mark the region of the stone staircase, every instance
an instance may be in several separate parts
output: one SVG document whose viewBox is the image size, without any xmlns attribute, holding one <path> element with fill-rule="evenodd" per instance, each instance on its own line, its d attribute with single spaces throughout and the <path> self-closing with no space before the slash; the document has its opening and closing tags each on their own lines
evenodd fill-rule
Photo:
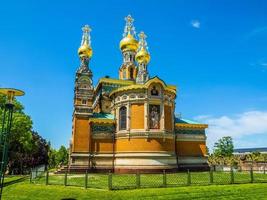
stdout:
<svg viewBox="0 0 267 200">
<path fill-rule="evenodd" d="M 112 171 L 112 168 L 107 168 L 107 166 L 102 166 L 104 167 L 99 166 L 96 168 L 89 167 L 84 165 L 69 165 L 71 166 L 65 165 L 67 166 L 63 166 L 56 170 L 55 174 L 60 174 L 68 172 L 69 173 L 79 173 L 83 174 L 87 172 L 86 171 L 91 173 L 95 172 L 98 173 L 96 172 L 106 173 Z"/>
</svg>

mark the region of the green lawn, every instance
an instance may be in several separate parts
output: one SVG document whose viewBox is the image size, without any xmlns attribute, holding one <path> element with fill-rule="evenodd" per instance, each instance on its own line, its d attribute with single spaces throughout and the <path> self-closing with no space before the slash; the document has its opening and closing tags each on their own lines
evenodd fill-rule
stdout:
<svg viewBox="0 0 267 200">
<path fill-rule="evenodd" d="M 227 184 L 231 184 L 232 180 L 235 183 L 251 183 L 251 176 L 250 172 L 234 172 L 232 177 L 230 172 L 213 172 L 212 177 L 212 180 L 210 172 L 192 172 L 189 178 L 187 173 L 167 173 L 164 180 L 163 174 L 140 174 L 139 182 L 137 178 L 136 174 L 112 174 L 112 189 L 118 189 L 137 188 L 139 183 L 140 188 L 146 188 L 163 187 L 165 182 L 167 187 L 173 187 L 191 185 L 201 185 L 220 184 L 224 185 Z M 108 174 L 88 174 L 87 185 L 88 188 L 108 189 Z M 85 187 L 85 174 L 67 174 L 66 185 L 71 186 Z M 51 185 L 65 185 L 65 174 L 59 174 L 49 173 L 48 184 Z M 253 180 L 255 183 L 259 183 L 263 182 L 267 183 L 267 174 L 253 172 Z M 46 178 L 44 172 L 43 176 L 33 180 L 34 184 L 46 184 Z"/>
<path fill-rule="evenodd" d="M 267 183 L 255 184 L 244 184 L 222 185 L 193 186 L 162 188 L 145 189 L 123 190 L 110 191 L 105 189 L 91 189 L 93 188 L 86 189 L 79 187 L 55 185 L 50 185 L 46 186 L 42 184 L 30 184 L 28 179 L 23 181 L 6 186 L 4 189 L 3 196 L 3 200 L 80 200 L 91 199 L 95 200 L 99 199 L 103 200 L 108 199 L 116 200 L 117 199 L 125 200 L 138 199 L 146 200 L 153 199 L 163 199 L 161 200 L 177 199 L 188 200 L 186 199 L 211 200 L 267 200 Z"/>
</svg>

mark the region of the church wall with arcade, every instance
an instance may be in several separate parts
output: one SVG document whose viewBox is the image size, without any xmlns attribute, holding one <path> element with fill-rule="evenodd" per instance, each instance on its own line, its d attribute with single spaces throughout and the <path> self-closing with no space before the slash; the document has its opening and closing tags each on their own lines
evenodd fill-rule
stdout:
<svg viewBox="0 0 267 200">
<path fill-rule="evenodd" d="M 144 104 L 142 103 L 132 103 L 130 109 L 131 107 L 131 121 L 130 128 L 133 129 L 144 129 L 145 120 L 144 113 Z"/>
<path fill-rule="evenodd" d="M 173 131 L 174 127 L 174 104 L 175 95 L 168 92 L 164 90 L 160 84 L 152 84 L 147 88 L 138 88 L 138 86 L 132 86 L 136 89 L 127 89 L 126 91 L 118 92 L 113 97 L 113 101 L 111 105 L 114 111 L 116 118 L 117 132 L 130 131 L 138 131 L 142 129 L 146 131 L 154 130 L 169 131 Z M 122 128 L 120 126 L 121 120 L 120 115 L 121 117 L 120 110 L 123 106 L 127 111 L 127 120 L 126 118 L 127 123 L 126 127 Z"/>
</svg>

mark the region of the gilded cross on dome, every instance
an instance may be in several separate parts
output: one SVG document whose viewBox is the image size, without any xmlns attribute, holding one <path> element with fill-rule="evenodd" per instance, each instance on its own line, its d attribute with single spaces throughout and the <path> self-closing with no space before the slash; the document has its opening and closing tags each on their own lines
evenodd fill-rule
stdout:
<svg viewBox="0 0 267 200">
<path fill-rule="evenodd" d="M 89 25 L 86 25 L 83 27 L 82 28 L 83 33 L 89 33 L 91 31 L 91 27 L 90 29 Z"/>
<path fill-rule="evenodd" d="M 89 25 L 84 25 L 86 26 L 82 27 L 83 34 L 81 44 L 82 45 L 86 44 L 86 45 L 90 46 L 91 44 L 90 36 L 91 28 L 90 29 Z"/>
<path fill-rule="evenodd" d="M 143 40 L 145 40 L 147 37 L 143 31 L 141 31 L 139 35 L 139 38 Z"/>
<path fill-rule="evenodd" d="M 143 31 L 141 31 L 138 36 L 139 36 L 139 49 L 144 48 L 148 49 L 147 48 L 147 45 L 146 40 L 147 36 L 146 35 Z"/>
<path fill-rule="evenodd" d="M 132 15 L 127 15 L 129 16 L 125 17 L 126 25 L 124 31 L 123 37 L 126 37 L 128 33 L 129 34 L 130 34 L 134 36 L 135 34 L 135 29 L 133 25 L 134 19 L 130 16 Z"/>
<path fill-rule="evenodd" d="M 131 16 L 132 15 L 127 15 L 129 16 L 125 17 L 125 19 L 127 23 L 131 23 L 132 24 L 134 20 Z"/>
</svg>

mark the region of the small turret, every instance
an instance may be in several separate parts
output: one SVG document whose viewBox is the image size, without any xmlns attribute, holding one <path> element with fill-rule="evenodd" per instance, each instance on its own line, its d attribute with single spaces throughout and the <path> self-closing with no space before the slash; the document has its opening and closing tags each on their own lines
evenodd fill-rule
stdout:
<svg viewBox="0 0 267 200">
<path fill-rule="evenodd" d="M 137 72 L 137 69 L 135 65 L 135 55 L 138 48 L 138 42 L 135 37 L 135 28 L 133 25 L 134 19 L 129 15 L 125 18 L 126 24 L 124 29 L 123 38 L 120 42 L 120 49 L 123 55 L 123 63 L 121 67 L 120 66 L 119 75 L 120 79 L 129 80 L 135 80 Z"/>
<path fill-rule="evenodd" d="M 149 79 L 149 75 L 147 70 L 147 66 L 150 61 L 150 54 L 149 54 L 147 45 L 146 38 L 147 37 L 144 32 L 140 32 L 139 37 L 139 47 L 137 53 L 135 57 L 136 62 L 137 60 L 138 66 L 138 72 L 136 80 L 136 83 L 143 84 Z"/>
<path fill-rule="evenodd" d="M 92 76 L 93 76 L 92 72 L 89 68 L 89 62 L 92 56 L 92 50 L 90 37 L 90 33 L 91 29 L 88 25 L 85 25 L 82 29 L 83 33 L 82 38 L 81 45 L 78 50 L 78 54 L 80 58 L 81 63 L 76 73 L 75 82 L 75 86 L 74 107 L 74 114 L 77 116 L 87 117 L 91 116 L 93 111 L 92 110 L 93 93 L 94 89 L 93 87 Z"/>
</svg>

